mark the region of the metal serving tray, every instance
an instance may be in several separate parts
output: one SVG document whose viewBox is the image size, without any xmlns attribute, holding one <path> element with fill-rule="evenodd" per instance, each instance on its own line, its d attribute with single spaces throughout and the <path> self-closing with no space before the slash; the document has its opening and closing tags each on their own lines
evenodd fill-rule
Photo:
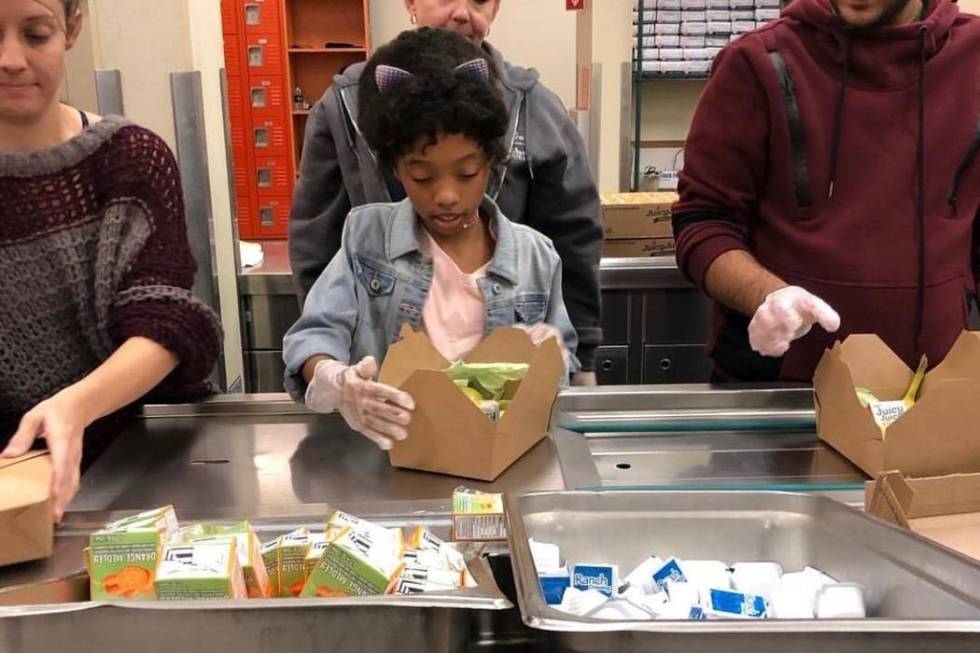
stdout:
<svg viewBox="0 0 980 653">
<path fill-rule="evenodd" d="M 799 651 L 980 651 L 980 564 L 909 532 L 895 528 L 824 496 L 771 492 L 602 492 L 547 492 L 508 498 L 508 531 L 520 609 L 526 625 L 557 633 L 557 643 L 563 650 L 586 651 Z M 863 584 L 870 618 L 863 620 L 669 621 L 609 621 L 576 617 L 547 606 L 542 596 L 527 539 L 559 544 L 565 560 L 616 563 L 625 574 L 649 555 L 736 561 L 774 560 L 790 571 L 812 565 L 843 581 Z"/>
<path fill-rule="evenodd" d="M 90 533 L 122 513 L 77 513 L 69 516 L 75 521 L 57 531 L 55 558 L 20 569 L 0 569 L 0 652 L 79 650 L 158 652 L 169 653 L 179 650 L 292 651 L 334 650 L 465 651 L 471 636 L 474 610 L 505 610 L 513 606 L 498 588 L 484 554 L 477 546 L 462 549 L 478 588 L 404 596 L 359 597 L 338 599 L 267 599 L 239 601 L 141 602 L 89 602 L 87 577 L 81 570 L 81 553 Z M 429 526 L 437 535 L 449 537 L 449 516 L 426 514 L 407 505 L 369 506 L 347 505 L 344 509 L 387 526 Z M 294 507 L 300 515 L 252 517 L 252 523 L 263 542 L 303 525 L 323 522 L 331 509 L 323 505 Z M 249 517 L 213 512 L 206 521 L 226 522 Z M 184 524 L 203 520 L 179 515 Z M 18 578 L 31 580 L 16 585 Z M 44 570 L 55 570 L 53 577 Z"/>
</svg>

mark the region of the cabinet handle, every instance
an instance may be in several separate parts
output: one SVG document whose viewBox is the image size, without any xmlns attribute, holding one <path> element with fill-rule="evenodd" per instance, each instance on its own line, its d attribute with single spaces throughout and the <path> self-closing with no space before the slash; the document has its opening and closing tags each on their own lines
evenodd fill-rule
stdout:
<svg viewBox="0 0 980 653">
<path fill-rule="evenodd" d="M 662 370 L 666 371 L 670 369 L 672 365 L 672 362 L 670 358 L 663 358 L 659 361 L 659 365 Z"/>
</svg>

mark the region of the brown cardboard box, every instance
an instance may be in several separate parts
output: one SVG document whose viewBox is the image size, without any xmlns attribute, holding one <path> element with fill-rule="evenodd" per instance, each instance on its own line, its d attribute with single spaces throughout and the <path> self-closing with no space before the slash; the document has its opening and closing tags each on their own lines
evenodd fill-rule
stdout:
<svg viewBox="0 0 980 653">
<path fill-rule="evenodd" d="M 852 335 L 825 352 L 817 368 L 814 379 L 817 430 L 821 438 L 871 476 L 887 470 L 897 469 L 914 478 L 980 471 L 980 433 L 976 430 L 980 420 L 980 333 L 962 332 L 944 361 L 927 373 L 915 405 L 904 415 L 888 427 L 884 437 L 867 409 L 861 406 L 855 392 L 855 386 L 867 388 L 880 400 L 899 400 L 906 392 L 913 373 L 876 335 Z"/>
<path fill-rule="evenodd" d="M 53 527 L 50 488 L 52 471 L 49 455 L 43 451 L 34 451 L 18 458 L 0 460 L 0 566 L 48 557 L 53 552 Z"/>
<path fill-rule="evenodd" d="M 662 238 L 639 239 L 621 240 L 604 240 L 602 248 L 602 257 L 607 258 L 643 257 L 671 255 L 675 253 L 676 245 L 674 237 L 666 237 Z"/>
<path fill-rule="evenodd" d="M 658 192 L 654 193 L 601 193 L 602 214 L 604 229 L 605 240 L 627 239 L 673 238 L 671 218 L 671 207 L 678 199 L 678 194 L 674 192 Z"/>
<path fill-rule="evenodd" d="M 405 325 L 401 333 L 402 339 L 389 348 L 379 376 L 380 382 L 397 387 L 412 395 L 416 404 L 407 439 L 395 445 L 389 456 L 393 466 L 441 473 L 489 481 L 496 479 L 504 470 L 547 435 L 552 409 L 564 368 L 560 347 L 553 337 L 537 348 L 524 331 L 514 328 L 498 328 L 465 357 L 466 362 L 497 362 L 530 363 L 528 374 L 517 388 L 506 414 L 495 426 L 481 410 L 467 398 L 443 371 L 451 365 L 438 352 L 427 337 Z"/>
<path fill-rule="evenodd" d="M 867 512 L 893 524 L 912 531 L 971 557 L 980 559 L 980 474 L 962 474 L 922 478 L 907 478 L 897 471 L 889 471 L 879 475 L 876 480 L 866 483 L 865 508 Z"/>
</svg>

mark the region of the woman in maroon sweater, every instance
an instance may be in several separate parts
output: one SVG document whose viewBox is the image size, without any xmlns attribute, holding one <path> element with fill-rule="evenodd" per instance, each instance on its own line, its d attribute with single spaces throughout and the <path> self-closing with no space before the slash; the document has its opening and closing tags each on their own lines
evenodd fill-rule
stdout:
<svg viewBox="0 0 980 653">
<path fill-rule="evenodd" d="M 0 417 L 17 426 L 14 433 L 0 429 L 0 446 L 9 438 L 3 457 L 21 456 L 42 437 L 53 458 L 54 519 L 59 520 L 78 487 L 81 467 L 105 447 L 119 423 L 105 419 L 150 393 L 167 398 L 194 398 L 210 393 L 208 378 L 219 351 L 220 327 L 213 312 L 191 294 L 195 267 L 186 236 L 178 170 L 170 150 L 159 137 L 120 118 L 100 119 L 58 102 L 66 51 L 72 46 L 82 26 L 78 0 L 3 0 L 0 4 L 0 346 Z"/>
</svg>

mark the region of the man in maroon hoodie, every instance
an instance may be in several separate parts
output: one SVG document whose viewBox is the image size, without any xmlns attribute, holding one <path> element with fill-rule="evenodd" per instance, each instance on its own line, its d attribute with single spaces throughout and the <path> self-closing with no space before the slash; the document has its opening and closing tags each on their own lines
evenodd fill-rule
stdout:
<svg viewBox="0 0 980 653">
<path fill-rule="evenodd" d="M 792 0 L 780 19 L 740 38 L 718 55 L 688 137 L 678 203 L 673 215 L 679 263 L 686 275 L 716 300 L 715 336 L 710 346 L 719 380 L 810 380 L 824 348 L 850 333 L 875 332 L 913 368 L 922 353 L 938 364 L 967 322 L 969 298 L 976 292 L 980 203 L 980 19 L 960 12 L 954 0 Z"/>
</svg>

